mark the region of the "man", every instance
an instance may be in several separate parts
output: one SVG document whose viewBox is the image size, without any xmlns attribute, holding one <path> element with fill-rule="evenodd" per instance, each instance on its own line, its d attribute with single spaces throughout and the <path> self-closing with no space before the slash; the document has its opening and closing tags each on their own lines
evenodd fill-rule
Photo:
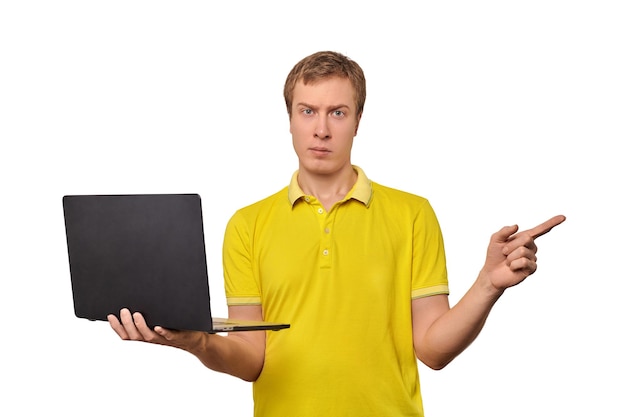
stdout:
<svg viewBox="0 0 626 417">
<path fill-rule="evenodd" d="M 291 329 L 279 332 L 239 332 L 227 336 L 147 327 L 141 314 L 122 310 L 119 317 L 109 316 L 110 325 L 122 339 L 139 340 L 182 348 L 198 357 L 206 367 L 254 382 L 255 416 L 377 416 L 423 416 L 416 358 L 433 369 L 442 369 L 477 337 L 493 305 L 507 288 L 516 285 L 536 271 L 536 239 L 566 219 L 559 215 L 532 229 L 518 233 L 517 226 L 504 227 L 491 237 L 485 263 L 472 287 L 452 309 L 448 302 L 448 286 L 443 240 L 435 214 L 426 199 L 369 181 L 362 169 L 351 164 L 351 148 L 359 126 L 365 100 L 365 78 L 358 64 L 341 54 L 321 51 L 302 60 L 289 72 L 284 91 L 293 143 L 300 165 L 289 186 L 263 200 L 237 211 L 229 222 L 224 238 L 223 259 L 229 317 L 241 319 L 290 322 Z"/>
</svg>

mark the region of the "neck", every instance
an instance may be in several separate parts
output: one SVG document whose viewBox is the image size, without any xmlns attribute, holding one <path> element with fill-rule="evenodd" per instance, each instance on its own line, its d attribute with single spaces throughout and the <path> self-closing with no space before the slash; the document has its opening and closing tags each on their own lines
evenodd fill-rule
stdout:
<svg viewBox="0 0 626 417">
<path fill-rule="evenodd" d="M 344 198 L 352 188 L 356 182 L 357 178 L 357 174 L 350 164 L 340 171 L 329 174 L 318 174 L 300 169 L 298 176 L 298 184 L 304 193 L 313 196 L 320 201 L 327 211 L 336 203 Z"/>
</svg>

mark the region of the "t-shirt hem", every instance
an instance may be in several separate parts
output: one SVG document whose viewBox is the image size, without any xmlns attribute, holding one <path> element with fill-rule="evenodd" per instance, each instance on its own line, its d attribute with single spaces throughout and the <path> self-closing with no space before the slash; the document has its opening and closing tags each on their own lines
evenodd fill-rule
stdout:
<svg viewBox="0 0 626 417">
<path fill-rule="evenodd" d="M 439 285 L 417 289 L 413 289 L 411 293 L 411 298 L 414 299 L 421 298 L 434 295 L 445 294 L 449 294 L 449 286 L 446 284 L 441 284 Z"/>
<path fill-rule="evenodd" d="M 260 297 L 227 297 L 226 299 L 228 307 L 229 306 L 235 306 L 256 305 L 261 305 L 261 301 Z"/>
</svg>

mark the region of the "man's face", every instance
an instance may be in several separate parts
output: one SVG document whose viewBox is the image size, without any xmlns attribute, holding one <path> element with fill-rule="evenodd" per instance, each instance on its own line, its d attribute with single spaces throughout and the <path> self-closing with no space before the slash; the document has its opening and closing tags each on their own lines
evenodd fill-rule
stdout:
<svg viewBox="0 0 626 417">
<path fill-rule="evenodd" d="M 356 114 L 356 108 L 353 87 L 347 78 L 333 77 L 306 85 L 301 81 L 297 83 L 294 90 L 290 128 L 294 148 L 298 157 L 300 170 L 315 175 L 330 175 L 346 169 L 352 169 L 350 158 L 353 139 L 357 132 L 360 116 Z"/>
</svg>

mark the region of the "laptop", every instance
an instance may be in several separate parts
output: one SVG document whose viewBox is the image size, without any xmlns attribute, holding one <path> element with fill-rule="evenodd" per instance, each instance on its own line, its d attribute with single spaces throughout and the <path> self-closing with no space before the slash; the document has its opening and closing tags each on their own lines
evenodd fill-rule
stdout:
<svg viewBox="0 0 626 417">
<path fill-rule="evenodd" d="M 89 320 L 106 321 L 109 314 L 119 315 L 120 309 L 127 308 L 134 312 L 141 312 L 151 328 L 158 325 L 170 329 L 203 331 L 211 333 L 260 330 L 279 330 L 291 327 L 286 323 L 272 323 L 260 321 L 241 321 L 212 317 L 202 215 L 201 199 L 198 194 L 136 194 L 132 195 L 65 195 L 62 200 L 75 316 Z"/>
</svg>

